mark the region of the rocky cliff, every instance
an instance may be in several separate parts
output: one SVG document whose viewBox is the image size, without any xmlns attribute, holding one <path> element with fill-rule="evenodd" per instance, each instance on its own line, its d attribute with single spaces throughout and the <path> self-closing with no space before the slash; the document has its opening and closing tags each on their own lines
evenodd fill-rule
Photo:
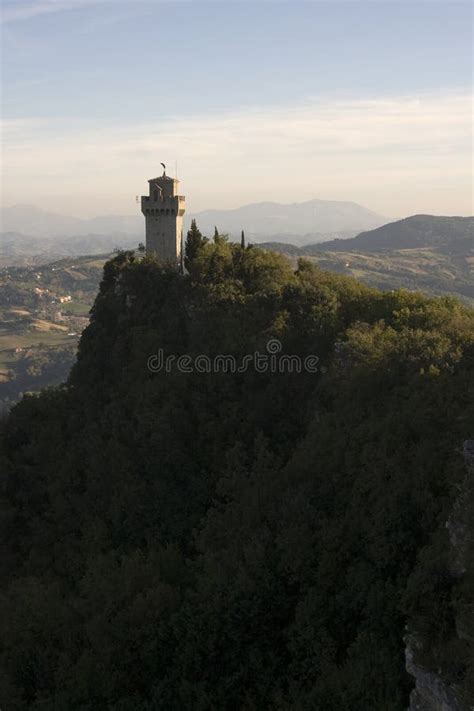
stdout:
<svg viewBox="0 0 474 711">
<path fill-rule="evenodd" d="M 451 515 L 445 525 L 449 535 L 450 548 L 447 574 L 460 583 L 461 592 L 454 604 L 454 632 L 455 640 L 461 648 L 472 650 L 473 644 L 472 628 L 473 624 L 472 604 L 463 599 L 462 585 L 469 572 L 472 576 L 473 542 L 468 523 L 471 518 L 473 510 L 474 490 L 474 440 L 465 440 L 462 450 L 466 467 L 466 477 L 459 487 L 459 492 L 454 504 Z M 461 684 L 445 680 L 442 668 L 432 670 L 425 668 L 418 662 L 418 658 L 423 652 L 423 642 L 414 631 L 406 636 L 406 669 L 415 679 L 416 685 L 410 696 L 409 711 L 471 711 L 474 707 L 474 699 L 469 688 L 469 678 L 465 678 Z M 437 620 L 433 620 L 433 624 L 437 624 Z"/>
</svg>

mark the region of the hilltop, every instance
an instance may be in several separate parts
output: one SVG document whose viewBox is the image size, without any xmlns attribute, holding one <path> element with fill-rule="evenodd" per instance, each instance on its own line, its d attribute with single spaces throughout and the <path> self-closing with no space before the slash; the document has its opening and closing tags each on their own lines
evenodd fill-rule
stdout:
<svg viewBox="0 0 474 711">
<path fill-rule="evenodd" d="M 474 416 L 474 313 L 451 298 L 433 299 L 405 292 L 384 293 L 302 261 L 295 272 L 282 256 L 254 247 L 244 249 L 221 238 L 197 250 L 184 277 L 149 257 L 139 260 L 129 252 L 109 260 L 68 383 L 20 402 L 0 429 L 2 540 L 8 543 L 0 561 L 2 609 L 0 694 L 9 709 L 214 709 L 323 709 L 327 711 L 404 711 L 413 682 L 405 670 L 405 636 L 416 639 L 413 662 L 437 674 L 459 699 L 459 708 L 469 708 L 474 679 L 470 612 L 473 603 L 469 576 L 451 568 L 446 523 L 460 500 L 468 522 L 473 490 L 465 487 L 461 443 L 472 435 Z M 251 354 L 267 354 L 267 367 L 218 368 L 224 354 L 240 364 Z M 172 358 L 170 369 L 156 367 L 159 349 Z M 305 367 L 290 369 L 280 355 L 294 357 Z"/>
</svg>

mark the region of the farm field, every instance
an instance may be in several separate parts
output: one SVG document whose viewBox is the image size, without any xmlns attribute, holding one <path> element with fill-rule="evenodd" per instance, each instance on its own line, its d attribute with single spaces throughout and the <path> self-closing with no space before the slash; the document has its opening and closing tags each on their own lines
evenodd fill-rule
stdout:
<svg viewBox="0 0 474 711">
<path fill-rule="evenodd" d="M 16 266 L 4 267 L 0 270 L 0 411 L 7 409 L 26 392 L 33 392 L 65 380 L 74 361 L 80 334 L 89 321 L 89 311 L 95 298 L 102 273 L 102 267 L 109 255 L 95 256 L 67 258 L 46 265 L 21 267 Z"/>
</svg>

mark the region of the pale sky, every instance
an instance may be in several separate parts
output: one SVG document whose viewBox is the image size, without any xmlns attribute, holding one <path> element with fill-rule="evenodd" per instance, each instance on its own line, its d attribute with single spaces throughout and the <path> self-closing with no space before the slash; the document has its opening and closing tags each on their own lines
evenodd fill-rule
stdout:
<svg viewBox="0 0 474 711">
<path fill-rule="evenodd" d="M 29 203 L 45 209 L 78 216 L 136 212 L 135 196 L 146 191 L 147 179 L 161 173 L 160 160 L 168 164 L 168 174 L 174 174 L 176 161 L 189 211 L 224 208 L 265 200 L 292 202 L 314 198 L 356 201 L 386 216 L 398 217 L 416 213 L 472 215 L 472 3 L 445 0 L 317 2 L 279 1 L 162 2 L 158 0 L 2 0 L 3 79 L 2 84 L 2 204 Z"/>
</svg>

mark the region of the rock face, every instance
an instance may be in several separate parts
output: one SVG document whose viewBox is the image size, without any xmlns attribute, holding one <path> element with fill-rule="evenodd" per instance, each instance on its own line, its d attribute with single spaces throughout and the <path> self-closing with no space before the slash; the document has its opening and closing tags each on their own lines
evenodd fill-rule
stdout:
<svg viewBox="0 0 474 711">
<path fill-rule="evenodd" d="M 421 668 L 415 663 L 414 658 L 416 650 L 416 643 L 414 639 L 406 639 L 406 647 L 405 654 L 407 671 L 416 679 L 416 687 L 411 693 L 409 711 L 468 711 L 468 707 L 462 705 L 458 700 L 455 692 L 442 681 L 441 677 L 437 674 Z"/>
<path fill-rule="evenodd" d="M 440 674 L 435 671 L 426 669 L 418 665 L 416 661 L 418 645 L 416 634 L 408 634 L 405 639 L 406 646 L 405 653 L 407 672 L 415 678 L 416 685 L 411 693 L 409 711 L 473 711 L 474 704 L 461 699 L 462 692 L 445 683 Z M 462 451 L 467 470 L 466 479 L 460 488 L 460 492 L 454 504 L 452 512 L 446 524 L 449 534 L 451 550 L 449 574 L 460 579 L 466 572 L 466 567 L 468 563 L 469 531 L 466 518 L 467 500 L 472 489 L 474 474 L 474 440 L 465 440 Z M 456 631 L 458 639 L 466 639 L 461 625 L 456 624 Z"/>
<path fill-rule="evenodd" d="M 474 470 L 474 440 L 465 440 L 463 447 L 463 454 L 466 465 L 469 469 Z"/>
</svg>

